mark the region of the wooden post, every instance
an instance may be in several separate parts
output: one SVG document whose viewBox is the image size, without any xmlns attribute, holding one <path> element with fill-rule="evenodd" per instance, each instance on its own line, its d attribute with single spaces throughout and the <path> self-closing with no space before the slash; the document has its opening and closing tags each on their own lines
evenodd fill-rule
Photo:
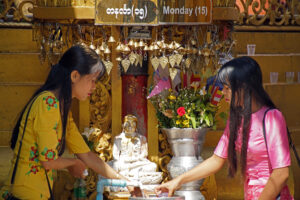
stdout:
<svg viewBox="0 0 300 200">
<path fill-rule="evenodd" d="M 151 161 L 158 163 L 159 148 L 158 131 L 158 124 L 156 116 L 156 112 L 155 109 L 150 101 L 148 100 L 147 106 L 148 114 L 148 156 Z M 149 76 L 148 81 L 147 88 L 149 88 L 152 81 L 153 67 L 152 67 L 150 59 L 151 59 L 150 54 L 148 54 L 148 72 Z M 156 28 L 153 28 L 152 34 L 152 38 L 155 34 Z"/>
<path fill-rule="evenodd" d="M 115 50 L 117 44 L 113 44 L 111 52 L 112 52 L 112 57 L 113 67 L 111 73 L 111 80 L 112 110 L 112 137 L 113 137 L 121 133 L 122 129 L 122 81 L 120 75 L 120 73 L 118 67 L 118 62 L 116 61 L 117 53 Z M 120 38 L 120 31 L 119 27 L 115 26 L 111 26 L 111 35 L 116 39 Z"/>
</svg>

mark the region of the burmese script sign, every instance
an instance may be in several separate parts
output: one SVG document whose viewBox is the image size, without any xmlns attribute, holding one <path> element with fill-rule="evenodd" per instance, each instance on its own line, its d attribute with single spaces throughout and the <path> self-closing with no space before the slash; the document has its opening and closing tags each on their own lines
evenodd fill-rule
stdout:
<svg viewBox="0 0 300 200">
<path fill-rule="evenodd" d="M 159 0 L 159 6 L 158 4 L 159 12 L 159 24 L 172 24 L 187 25 L 206 24 L 210 24 L 212 21 L 212 0 L 175 0 L 177 1 L 171 0 Z"/>
<path fill-rule="evenodd" d="M 157 1 L 145 0 L 96 0 L 96 9 L 95 24 L 119 25 L 137 25 L 137 24 L 141 25 L 145 24 L 146 25 L 157 25 Z"/>
<path fill-rule="evenodd" d="M 95 24 L 116 25 L 149 25 L 172 24 L 185 25 L 206 24 L 210 24 L 212 21 L 212 0 L 96 0 L 96 9 Z"/>
</svg>

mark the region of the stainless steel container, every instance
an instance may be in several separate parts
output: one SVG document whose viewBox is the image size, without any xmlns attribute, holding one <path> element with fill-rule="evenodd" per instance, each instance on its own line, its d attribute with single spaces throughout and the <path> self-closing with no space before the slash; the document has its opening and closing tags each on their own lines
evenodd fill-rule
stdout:
<svg viewBox="0 0 300 200">
<path fill-rule="evenodd" d="M 162 130 L 167 136 L 169 144 L 171 145 L 172 151 L 174 155 L 171 160 L 167 166 L 169 172 L 172 178 L 174 178 L 193 168 L 199 164 L 203 161 L 202 157 L 200 156 L 205 137 L 208 128 L 199 128 L 195 129 L 189 128 L 175 128 L 167 129 L 163 128 Z M 182 185 L 180 189 L 175 192 L 175 194 L 181 196 L 185 196 L 185 200 L 203 200 L 205 199 L 199 190 L 200 187 L 203 183 L 204 179 L 199 180 L 195 181 Z"/>
<path fill-rule="evenodd" d="M 129 200 L 185 200 L 185 197 L 183 196 L 174 196 L 172 197 L 150 197 L 146 198 L 142 197 L 130 197 Z"/>
</svg>

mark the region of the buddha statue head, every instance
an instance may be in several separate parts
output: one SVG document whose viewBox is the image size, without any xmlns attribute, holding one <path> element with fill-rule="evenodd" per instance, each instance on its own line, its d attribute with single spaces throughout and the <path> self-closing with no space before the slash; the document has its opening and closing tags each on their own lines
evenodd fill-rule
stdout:
<svg viewBox="0 0 300 200">
<path fill-rule="evenodd" d="M 135 136 L 137 129 L 137 119 L 134 115 L 128 114 L 130 115 L 126 115 L 124 118 L 123 128 L 123 132 L 128 136 Z"/>
</svg>

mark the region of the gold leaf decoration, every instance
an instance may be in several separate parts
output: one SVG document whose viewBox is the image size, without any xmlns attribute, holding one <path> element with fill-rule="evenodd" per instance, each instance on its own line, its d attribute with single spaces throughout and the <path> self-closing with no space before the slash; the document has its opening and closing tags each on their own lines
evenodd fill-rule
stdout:
<svg viewBox="0 0 300 200">
<path fill-rule="evenodd" d="M 174 68 L 176 61 L 176 56 L 175 55 L 171 55 L 170 57 L 169 55 L 169 62 L 172 68 L 173 66 Z"/>
<path fill-rule="evenodd" d="M 139 55 L 138 57 L 138 61 L 140 65 L 141 68 L 143 65 L 143 55 Z"/>
<path fill-rule="evenodd" d="M 172 82 L 173 81 L 177 73 L 177 69 L 175 68 L 169 68 L 169 71 Z"/>
<path fill-rule="evenodd" d="M 166 65 L 167 67 L 168 62 L 168 58 L 164 56 L 163 56 L 159 58 L 159 62 L 162 68 L 165 69 Z"/>
<path fill-rule="evenodd" d="M 190 57 L 188 57 L 185 61 L 185 65 L 187 69 L 190 67 L 191 63 L 192 62 Z"/>
<path fill-rule="evenodd" d="M 106 68 L 107 74 L 110 75 L 111 69 L 112 71 L 113 63 L 110 61 L 103 61 L 104 64 Z"/>
<path fill-rule="evenodd" d="M 125 59 L 121 61 L 121 63 L 125 73 L 126 73 L 130 65 L 130 61 L 127 59 Z"/>
<path fill-rule="evenodd" d="M 136 58 L 134 64 L 136 66 L 136 68 L 139 63 L 139 56 L 140 55 L 136 54 Z"/>
<path fill-rule="evenodd" d="M 181 61 L 182 61 L 183 55 L 181 54 L 176 54 L 175 56 L 176 64 L 179 65 L 180 65 Z"/>
<path fill-rule="evenodd" d="M 159 65 L 159 60 L 156 56 L 152 58 L 151 59 L 151 63 L 155 71 L 156 71 Z"/>
<path fill-rule="evenodd" d="M 129 56 L 129 60 L 132 65 L 134 64 L 137 57 L 135 53 L 131 52 Z"/>
</svg>

